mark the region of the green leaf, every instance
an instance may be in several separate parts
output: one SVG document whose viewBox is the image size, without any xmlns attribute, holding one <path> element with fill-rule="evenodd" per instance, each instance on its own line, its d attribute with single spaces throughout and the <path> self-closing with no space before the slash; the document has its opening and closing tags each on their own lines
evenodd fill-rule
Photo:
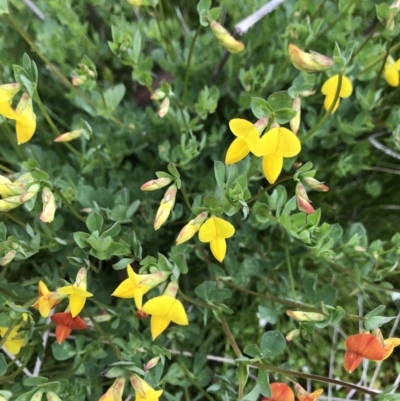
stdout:
<svg viewBox="0 0 400 401">
<path fill-rule="evenodd" d="M 173 163 L 169 163 L 167 167 L 169 171 L 172 175 L 172 176 L 176 178 L 180 178 L 180 174 L 176 167 Z"/>
<path fill-rule="evenodd" d="M 115 86 L 104 91 L 104 95 L 105 103 L 108 113 L 111 114 L 113 113 L 120 103 L 125 95 L 126 89 L 124 84 L 119 84 Z"/>
<path fill-rule="evenodd" d="M 31 387 L 40 385 L 48 382 L 49 379 L 46 377 L 39 376 L 35 377 L 24 377 L 23 381 L 23 385 L 27 387 Z"/>
<path fill-rule="evenodd" d="M 66 341 L 60 344 L 56 342 L 53 343 L 51 347 L 54 358 L 58 361 L 63 361 L 72 358 L 76 353 L 76 352 L 72 345 Z"/>
<path fill-rule="evenodd" d="M 251 109 L 254 115 L 259 119 L 269 116 L 272 112 L 272 108 L 267 101 L 261 98 L 256 97 L 252 97 L 251 100 Z"/>
<path fill-rule="evenodd" d="M 103 217 L 99 214 L 96 212 L 92 212 L 88 217 L 86 221 L 86 225 L 88 229 L 92 232 L 96 231 L 101 232 L 103 224 Z"/>
<path fill-rule="evenodd" d="M 215 161 L 214 164 L 214 172 L 216 180 L 218 187 L 222 189 L 224 188 L 225 176 L 225 164 L 220 161 Z"/>
<path fill-rule="evenodd" d="M 5 224 L 3 223 L 5 222 L 0 222 L 0 241 L 5 241 L 6 239 L 7 233 L 7 229 Z"/>
<path fill-rule="evenodd" d="M 386 3 L 381 3 L 377 5 L 375 5 L 377 17 L 380 22 L 384 25 L 389 19 L 391 15 L 390 9 L 388 4 Z"/>
<path fill-rule="evenodd" d="M 286 346 L 286 341 L 280 331 L 273 330 L 275 331 L 269 331 L 264 333 L 261 339 L 260 348 L 264 358 L 270 358 L 278 355 L 283 352 Z"/>
<path fill-rule="evenodd" d="M 4 376 L 6 374 L 7 370 L 7 363 L 5 359 L 3 354 L 0 354 L 0 376 Z"/>
<path fill-rule="evenodd" d="M 214 21 L 218 19 L 221 13 L 222 9 L 222 7 L 215 7 L 209 10 L 209 17 L 211 21 Z"/>
<path fill-rule="evenodd" d="M 74 240 L 81 249 L 85 248 L 89 246 L 89 244 L 87 241 L 87 240 L 90 236 L 90 234 L 83 232 L 74 232 L 73 235 Z"/>
<path fill-rule="evenodd" d="M 254 358 L 261 358 L 262 356 L 261 350 L 259 348 L 256 344 L 249 344 L 244 347 L 243 352 L 248 355 Z"/>
<path fill-rule="evenodd" d="M 133 40 L 131 56 L 131 60 L 136 64 L 138 63 L 140 54 L 141 52 L 141 46 L 142 40 L 141 35 L 139 30 L 137 30 L 134 36 Z"/>
<path fill-rule="evenodd" d="M 273 112 L 275 112 L 282 109 L 291 109 L 292 107 L 292 100 L 287 91 L 281 91 L 272 94 L 268 97 L 267 101 Z"/>
<path fill-rule="evenodd" d="M 0 0 L 0 16 L 4 14 L 8 14 L 9 13 L 8 8 L 8 1 L 6 0 Z"/>
<path fill-rule="evenodd" d="M 112 265 L 115 270 L 121 270 L 127 268 L 127 265 L 131 264 L 134 260 L 135 259 L 129 258 L 123 258 L 118 262 Z"/>
<path fill-rule="evenodd" d="M 296 111 L 290 108 L 283 108 L 281 109 L 274 112 L 276 113 L 274 113 L 279 124 L 283 124 L 287 123 L 291 120 L 292 120 L 295 115 L 296 115 Z"/>
<path fill-rule="evenodd" d="M 371 317 L 376 316 L 385 311 L 386 307 L 385 305 L 380 305 L 374 309 L 366 314 L 365 317 L 366 318 L 367 318 Z"/>
<path fill-rule="evenodd" d="M 271 388 L 270 388 L 268 372 L 264 369 L 259 369 L 258 374 L 257 381 L 257 385 L 259 385 L 261 394 L 265 397 L 271 397 Z"/>
<path fill-rule="evenodd" d="M 366 330 L 373 330 L 383 325 L 383 324 L 387 323 L 396 318 L 396 316 L 391 317 L 377 316 L 367 318 L 364 322 L 364 326 Z"/>
<path fill-rule="evenodd" d="M 257 401 L 259 397 L 261 390 L 259 385 L 257 384 L 252 390 L 243 397 L 241 401 Z"/>
<path fill-rule="evenodd" d="M 199 15 L 199 20 L 201 25 L 204 26 L 208 26 L 208 18 L 209 10 L 211 6 L 211 0 L 200 0 L 198 4 L 197 5 L 197 11 Z"/>
<path fill-rule="evenodd" d="M 179 270 L 182 274 L 186 274 L 188 271 L 188 267 L 186 262 L 185 255 L 182 253 L 174 253 L 171 258 L 174 263 L 175 263 Z"/>
<path fill-rule="evenodd" d="M 100 235 L 101 238 L 108 237 L 106 236 L 114 237 L 118 235 L 121 229 L 121 225 L 119 222 L 115 222 L 112 227 L 105 231 Z"/>
</svg>

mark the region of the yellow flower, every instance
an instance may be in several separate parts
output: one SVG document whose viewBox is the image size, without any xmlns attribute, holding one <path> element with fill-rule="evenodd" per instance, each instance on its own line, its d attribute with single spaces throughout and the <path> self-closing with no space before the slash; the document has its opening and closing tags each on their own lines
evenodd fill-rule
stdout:
<svg viewBox="0 0 400 401">
<path fill-rule="evenodd" d="M 327 70 L 331 68 L 333 64 L 333 60 L 326 56 L 313 51 L 311 51 L 308 53 L 303 51 L 293 44 L 289 44 L 288 49 L 290 58 L 294 67 L 302 71 L 310 73 Z"/>
<path fill-rule="evenodd" d="M 22 85 L 18 83 L 14 83 L 10 84 L 0 85 L 0 114 L 6 118 L 15 120 L 17 118 L 17 114 L 11 107 L 13 98 L 21 89 Z"/>
<path fill-rule="evenodd" d="M 10 354 L 17 355 L 25 344 L 24 336 L 22 333 L 18 333 L 18 329 L 22 326 L 18 325 L 14 327 L 13 328 L 7 338 L 3 345 L 4 349 L 10 353 Z M 4 338 L 4 336 L 8 330 L 8 327 L 0 327 L 0 336 Z"/>
<path fill-rule="evenodd" d="M 26 93 L 24 93 L 21 98 L 19 103 L 17 106 L 16 112 L 18 115 L 16 119 L 16 125 L 17 141 L 19 145 L 28 142 L 32 137 L 36 129 L 36 116 L 33 110 L 32 103 L 32 98 Z"/>
<path fill-rule="evenodd" d="M 236 163 L 243 159 L 251 152 L 255 155 L 259 157 L 259 134 L 257 128 L 250 122 L 244 119 L 239 119 L 238 118 L 230 120 L 229 125 L 231 132 L 237 137 L 232 143 L 229 147 L 226 155 L 225 164 L 231 164 Z"/>
<path fill-rule="evenodd" d="M 225 28 L 215 21 L 210 21 L 210 27 L 215 36 L 221 45 L 226 48 L 229 52 L 234 53 L 238 53 L 244 50 L 245 46 L 242 42 L 238 41 L 232 36 L 229 33 Z"/>
<path fill-rule="evenodd" d="M 281 173 L 283 165 L 283 158 L 285 157 L 289 158 L 297 155 L 301 150 L 301 145 L 300 141 L 296 135 L 288 129 L 280 127 L 271 129 L 261 138 L 259 143 L 260 151 L 263 156 L 262 166 L 264 174 L 269 183 L 273 184 Z"/>
<path fill-rule="evenodd" d="M 188 319 L 184 308 L 181 302 L 175 298 L 178 288 L 177 283 L 171 282 L 167 287 L 163 295 L 151 299 L 144 304 L 142 310 L 151 316 L 151 329 L 152 339 L 154 340 L 168 327 L 171 322 L 173 322 L 179 325 L 188 325 Z"/>
<path fill-rule="evenodd" d="M 74 285 L 65 286 L 57 289 L 60 294 L 69 295 L 70 297 L 69 302 L 69 306 L 72 317 L 75 318 L 82 310 L 85 304 L 87 298 L 94 295 L 86 290 L 87 286 L 87 280 L 86 278 L 87 272 L 85 268 L 81 268 L 78 272 L 76 281 L 75 281 Z"/>
<path fill-rule="evenodd" d="M 115 380 L 111 387 L 100 397 L 99 401 L 122 401 L 122 397 L 124 389 L 125 383 L 125 378 L 124 376 L 120 376 L 115 379 Z"/>
<path fill-rule="evenodd" d="M 216 217 L 210 217 L 201 227 L 199 233 L 199 240 L 202 242 L 210 242 L 210 247 L 211 251 L 216 259 L 220 262 L 222 262 L 226 254 L 226 250 L 227 248 L 225 239 L 233 236 L 235 232 L 234 226 L 230 223 L 220 218 Z"/>
<path fill-rule="evenodd" d="M 24 191 L 25 183 L 21 182 L 18 182 L 12 183 L 7 177 L 0 175 L 0 196 L 4 198 L 10 196 L 19 195 L 23 193 Z"/>
<path fill-rule="evenodd" d="M 157 230 L 164 224 L 173 208 L 174 207 L 177 189 L 175 183 L 169 187 L 160 203 L 159 209 L 158 209 L 154 223 L 154 229 Z"/>
<path fill-rule="evenodd" d="M 321 89 L 322 94 L 326 95 L 324 102 L 324 107 L 327 112 L 333 103 L 337 89 L 339 81 L 339 75 L 335 75 L 326 80 Z M 340 102 L 340 98 L 347 98 L 352 94 L 353 88 L 352 84 L 348 77 L 342 75 L 342 82 L 339 94 L 339 97 L 332 112 L 332 115 L 336 111 L 339 106 Z"/>
<path fill-rule="evenodd" d="M 158 401 L 162 394 L 164 390 L 155 390 L 145 381 L 138 376 L 133 373 L 130 377 L 130 381 L 134 389 L 136 394 L 135 401 Z"/>
<path fill-rule="evenodd" d="M 399 59 L 395 62 L 393 58 L 390 55 L 387 59 L 384 70 L 384 77 L 388 84 L 393 87 L 397 87 L 399 86 L 400 64 L 400 59 Z"/>
<path fill-rule="evenodd" d="M 193 237 L 199 230 L 201 226 L 207 217 L 207 212 L 202 212 L 197 216 L 193 219 L 188 222 L 182 229 L 179 234 L 177 239 L 176 240 L 176 245 L 179 245 L 187 241 Z"/>
<path fill-rule="evenodd" d="M 170 273 L 168 272 L 158 272 L 153 274 L 141 275 L 136 274 L 133 269 L 129 264 L 127 270 L 128 278 L 121 283 L 111 295 L 121 298 L 134 298 L 136 306 L 140 311 L 142 308 L 142 301 L 143 295 L 151 289 L 167 279 Z"/>
<path fill-rule="evenodd" d="M 383 343 L 383 359 L 385 359 L 389 357 L 392 353 L 395 347 L 399 346 L 400 344 L 400 338 L 387 338 L 389 339 L 385 339 Z"/>
<path fill-rule="evenodd" d="M 43 208 L 42 212 L 40 216 L 40 220 L 44 222 L 49 223 L 53 221 L 54 219 L 56 208 L 56 204 L 54 196 L 50 189 L 48 187 L 44 187 L 42 191 L 42 196 Z"/>
<path fill-rule="evenodd" d="M 38 287 L 39 297 L 36 301 L 32 306 L 33 308 L 38 309 L 42 317 L 46 318 L 50 315 L 50 310 L 60 302 L 64 297 L 56 292 L 50 292 L 46 285 L 43 281 L 39 281 Z"/>
</svg>

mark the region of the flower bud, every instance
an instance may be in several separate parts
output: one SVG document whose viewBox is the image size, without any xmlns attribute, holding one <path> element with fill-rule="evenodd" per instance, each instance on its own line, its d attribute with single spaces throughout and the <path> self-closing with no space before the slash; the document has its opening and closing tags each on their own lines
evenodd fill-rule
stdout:
<svg viewBox="0 0 400 401">
<path fill-rule="evenodd" d="M 312 51 L 309 53 L 303 51 L 293 44 L 289 44 L 288 51 L 289 49 L 289 55 L 293 65 L 298 69 L 306 72 L 310 73 L 327 70 L 331 68 L 333 64 L 333 60 L 328 57 Z"/>
<path fill-rule="evenodd" d="M 10 196 L 19 195 L 23 193 L 24 191 L 23 189 L 25 185 L 24 183 L 13 183 L 7 178 L 1 175 L 0 176 L 0 195 L 4 198 Z"/>
<path fill-rule="evenodd" d="M 23 203 L 24 203 L 30 200 L 36 196 L 40 188 L 40 184 L 33 184 L 27 189 L 25 191 L 19 198 L 20 202 Z"/>
<path fill-rule="evenodd" d="M 156 100 L 161 100 L 165 98 L 166 94 L 165 92 L 160 90 L 156 90 L 150 97 L 151 99 Z"/>
<path fill-rule="evenodd" d="M 310 91 L 305 91 L 299 92 L 299 95 L 302 97 L 308 97 L 314 95 L 316 91 L 314 90 Z"/>
<path fill-rule="evenodd" d="M 139 7 L 138 8 L 143 5 L 144 5 L 143 2 L 144 4 L 143 0 L 127 0 L 128 2 L 129 3 L 135 7 Z"/>
<path fill-rule="evenodd" d="M 163 177 L 162 178 L 154 179 L 143 184 L 140 188 L 143 191 L 151 191 L 156 190 L 162 188 L 166 186 L 172 182 L 172 180 L 171 178 Z"/>
<path fill-rule="evenodd" d="M 43 393 L 43 391 L 41 390 L 37 391 L 30 399 L 30 401 L 41 401 Z"/>
<path fill-rule="evenodd" d="M 318 322 L 322 321 L 326 319 L 326 316 L 320 313 L 311 312 L 297 311 L 286 311 L 286 314 L 292 318 L 297 321 L 304 322 Z"/>
<path fill-rule="evenodd" d="M 51 391 L 49 391 L 46 393 L 47 401 L 61 401 L 61 400 L 58 396 L 58 395 Z"/>
<path fill-rule="evenodd" d="M 297 96 L 293 101 L 292 105 L 292 109 L 296 111 L 296 115 L 295 116 L 290 122 L 291 131 L 295 134 L 297 135 L 298 130 L 300 125 L 301 109 L 301 101 L 299 96 Z"/>
<path fill-rule="evenodd" d="M 306 178 L 302 178 L 302 182 L 309 187 L 314 190 L 320 192 L 327 192 L 329 189 L 330 188 L 323 183 L 324 182 L 319 182 L 319 181 L 311 177 L 304 177 Z"/>
<path fill-rule="evenodd" d="M 172 209 L 174 207 L 177 190 L 176 185 L 174 184 L 169 187 L 160 203 L 159 209 L 158 209 L 154 223 L 154 230 L 158 230 L 161 226 L 167 220 Z"/>
<path fill-rule="evenodd" d="M 11 102 L 14 96 L 21 90 L 22 86 L 20 83 L 10 83 L 12 84 L 8 84 L 0 85 L 0 102 L 5 102 L 11 104 Z"/>
<path fill-rule="evenodd" d="M 9 250 L 2 259 L 0 264 L 2 265 L 0 266 L 4 266 L 10 263 L 14 258 L 16 254 L 16 251 L 14 250 Z"/>
<path fill-rule="evenodd" d="M 83 129 L 78 129 L 70 132 L 64 133 L 60 135 L 54 139 L 54 142 L 69 142 L 82 136 L 82 135 L 84 131 Z"/>
<path fill-rule="evenodd" d="M 286 339 L 288 342 L 292 341 L 292 340 L 300 335 L 300 331 L 299 329 L 295 329 L 291 331 L 286 335 Z"/>
<path fill-rule="evenodd" d="M 245 46 L 242 42 L 238 41 L 232 36 L 229 33 L 225 28 L 215 21 L 211 21 L 210 24 L 211 29 L 215 36 L 222 46 L 226 48 L 229 52 L 234 53 L 238 53 L 244 50 Z"/>
<path fill-rule="evenodd" d="M 74 285 L 84 290 L 88 289 L 87 288 L 87 269 L 83 267 L 81 268 L 80 268 L 77 274 L 75 283 Z"/>
<path fill-rule="evenodd" d="M 87 76 L 83 75 L 78 75 L 80 76 L 73 76 L 72 78 L 72 82 L 73 86 L 80 86 L 84 84 L 87 80 Z"/>
<path fill-rule="evenodd" d="M 165 290 L 164 291 L 163 295 L 166 296 L 174 297 L 175 298 L 177 293 L 179 289 L 177 282 L 173 281 L 171 281 L 167 286 Z"/>
<path fill-rule="evenodd" d="M 315 209 L 312 207 L 306 191 L 304 187 L 301 183 L 297 183 L 296 188 L 296 201 L 298 209 L 303 212 L 309 214 L 315 213 Z"/>
<path fill-rule="evenodd" d="M 53 221 L 54 219 L 56 208 L 56 204 L 54 196 L 50 189 L 48 187 L 44 187 L 42 191 L 42 196 L 43 208 L 42 212 L 40 216 L 40 220 L 44 222 L 49 223 Z"/>
<path fill-rule="evenodd" d="M 160 357 L 158 356 L 153 358 L 146 363 L 144 367 L 144 371 L 147 371 L 151 369 L 157 365 L 160 359 Z"/>
<path fill-rule="evenodd" d="M 260 135 L 261 135 L 265 128 L 267 127 L 269 118 L 268 117 L 264 117 L 264 118 L 259 119 L 254 125 L 257 129 Z"/>
<path fill-rule="evenodd" d="M 170 104 L 170 100 L 169 98 L 165 98 L 162 102 L 160 106 L 160 108 L 157 114 L 161 118 L 163 118 L 168 112 Z"/>
<path fill-rule="evenodd" d="M 122 374 L 121 376 L 117 377 L 111 387 L 100 397 L 99 401 L 113 400 L 117 401 L 122 399 L 122 397 L 125 385 L 125 378 Z"/>
<path fill-rule="evenodd" d="M 179 234 L 177 239 L 176 240 L 176 245 L 179 245 L 187 241 L 193 237 L 198 231 L 203 223 L 207 218 L 208 215 L 207 212 L 201 212 L 196 218 L 191 220 L 188 224 L 183 227 Z"/>
<path fill-rule="evenodd" d="M 156 286 L 167 280 L 171 272 L 162 271 L 158 271 L 158 272 L 150 274 L 148 274 L 140 276 L 140 277 L 144 277 L 138 283 L 146 286 L 152 288 Z"/>
</svg>

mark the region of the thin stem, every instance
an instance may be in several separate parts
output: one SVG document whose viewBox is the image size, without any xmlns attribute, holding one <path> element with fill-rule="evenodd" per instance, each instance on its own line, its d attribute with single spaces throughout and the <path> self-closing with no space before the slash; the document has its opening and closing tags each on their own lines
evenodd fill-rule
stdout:
<svg viewBox="0 0 400 401">
<path fill-rule="evenodd" d="M 215 401 L 213 397 L 208 393 L 196 382 L 195 377 L 192 372 L 189 371 L 183 363 L 180 363 L 179 365 L 186 377 L 197 390 L 198 391 L 203 394 L 203 396 L 209 400 L 210 401 Z"/>
<path fill-rule="evenodd" d="M 86 220 L 81 216 L 79 214 L 74 208 L 71 204 L 65 197 L 58 188 L 54 187 L 53 186 L 53 191 L 60 197 L 62 201 L 65 205 L 78 219 L 84 223 L 86 223 Z"/>
<path fill-rule="evenodd" d="M 323 7 L 327 0 L 323 0 L 320 4 L 318 8 L 313 15 L 310 16 L 310 22 L 312 22 L 321 11 Z"/>
<path fill-rule="evenodd" d="M 185 300 L 193 304 L 211 309 L 218 309 L 214 305 L 208 304 L 198 300 L 194 299 L 190 297 L 185 294 L 179 289 L 178 292 L 179 295 Z"/>
<path fill-rule="evenodd" d="M 9 169 L 9 168 L 0 164 L 0 170 L 1 170 L 7 173 L 12 174 L 13 172 L 13 170 Z"/>
<path fill-rule="evenodd" d="M 108 335 L 100 326 L 93 316 L 90 312 L 86 312 L 88 316 L 95 328 L 104 339 L 113 349 L 117 356 L 120 361 L 124 361 L 124 358 L 118 347 L 112 340 Z"/>
<path fill-rule="evenodd" d="M 172 38 L 171 41 L 169 37 L 168 37 L 170 32 L 167 26 L 166 19 L 164 11 L 163 4 L 162 0 L 159 0 L 160 12 L 161 18 L 163 22 L 165 30 L 164 30 L 166 38 L 166 43 L 168 44 L 168 48 L 171 50 L 171 54 L 170 54 L 172 61 L 175 61 L 175 57 L 176 57 L 174 48 L 173 47 L 172 42 Z"/>
<path fill-rule="evenodd" d="M 184 126 L 185 126 L 186 132 L 187 137 L 188 137 L 190 133 L 190 129 L 188 125 L 184 114 L 183 109 L 180 103 L 176 97 L 175 96 L 171 96 L 172 99 L 177 106 L 181 116 Z"/>
<path fill-rule="evenodd" d="M 25 359 L 18 369 L 14 372 L 8 376 L 2 377 L 0 380 L 0 384 L 9 383 L 20 373 L 23 371 L 28 364 L 34 352 L 34 348 L 31 348 L 28 353 Z"/>
<path fill-rule="evenodd" d="M 331 115 L 339 99 L 339 95 L 341 90 L 342 84 L 343 73 L 341 72 L 340 71 L 338 80 L 338 84 L 333 102 L 330 107 L 329 109 L 317 124 L 302 138 L 303 143 L 304 142 L 308 140 L 312 137 Z"/>
<path fill-rule="evenodd" d="M 365 39 L 364 39 L 363 43 L 353 52 L 350 62 L 351 61 L 357 56 L 357 54 L 361 52 L 361 51 L 366 45 L 370 40 L 375 33 L 380 29 L 381 25 L 378 21 Z"/>
<path fill-rule="evenodd" d="M 294 286 L 294 282 L 291 265 L 289 252 L 287 244 L 285 244 L 284 251 L 285 249 L 285 254 L 286 264 L 288 271 L 289 278 L 290 282 L 291 289 L 293 300 L 296 304 L 297 303 L 296 296 L 295 288 Z"/>
<path fill-rule="evenodd" d="M 244 201 L 249 204 L 255 200 L 264 193 L 275 186 L 283 182 L 293 178 L 293 175 L 291 175 L 282 178 L 276 181 L 276 182 L 265 187 L 259 192 L 255 195 L 250 198 L 248 198 L 248 199 Z"/>
<path fill-rule="evenodd" d="M 298 377 L 306 379 L 309 379 L 325 383 L 329 383 L 348 388 L 353 389 L 372 396 L 376 396 L 380 394 L 376 392 L 367 388 L 343 381 L 322 376 L 306 373 L 288 370 L 279 368 L 272 365 L 260 363 L 256 363 L 251 361 L 242 361 L 242 363 L 248 364 L 251 366 L 261 369 L 265 369 L 269 371 L 279 373 L 284 375 Z"/>
<path fill-rule="evenodd" d="M 181 187 L 181 191 L 186 205 L 191 212 L 192 210 L 188 197 L 187 193 L 182 183 Z"/>
<path fill-rule="evenodd" d="M 379 83 L 379 81 L 384 70 L 387 59 L 389 57 L 390 51 L 390 43 L 392 42 L 389 42 L 387 46 L 387 50 L 384 58 L 380 69 L 376 77 L 376 79 L 374 85 L 374 89 L 375 91 Z"/>
<path fill-rule="evenodd" d="M 102 185 L 105 186 L 106 184 L 106 174 L 104 165 L 103 160 L 100 153 L 95 136 L 94 137 L 93 131 L 90 136 L 93 146 L 95 149 L 96 154 L 99 161 L 100 166 L 102 175 Z"/>
<path fill-rule="evenodd" d="M 190 73 L 190 69 L 193 52 L 195 44 L 201 30 L 202 25 L 199 25 L 193 38 L 191 43 L 188 57 L 186 65 L 186 70 L 184 82 L 183 100 L 185 104 L 187 92 L 188 85 Z"/>
<path fill-rule="evenodd" d="M 243 355 L 234 338 L 225 318 L 225 317 L 222 312 L 219 312 L 219 316 L 221 321 L 224 332 L 237 358 L 241 358 Z"/>
</svg>

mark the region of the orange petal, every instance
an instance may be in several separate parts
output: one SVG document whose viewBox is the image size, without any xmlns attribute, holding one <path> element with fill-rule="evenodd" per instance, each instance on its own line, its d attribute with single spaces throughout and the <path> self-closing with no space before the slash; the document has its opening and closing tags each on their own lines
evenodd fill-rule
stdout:
<svg viewBox="0 0 400 401">
<path fill-rule="evenodd" d="M 284 383 L 275 382 L 270 385 L 271 391 L 271 398 L 266 397 L 262 400 L 279 401 L 294 401 L 294 394 L 290 387 Z"/>
<path fill-rule="evenodd" d="M 72 318 L 72 316 L 70 312 L 64 312 L 62 313 L 57 313 L 51 316 L 51 320 L 58 325 L 65 326 L 75 330 L 81 330 L 86 328 L 86 324 L 84 320 L 78 316 Z"/>
<path fill-rule="evenodd" d="M 383 360 L 383 354 L 382 345 L 376 337 L 371 334 L 365 333 L 361 333 L 350 336 L 346 339 L 345 344 L 347 350 L 352 352 L 358 354 L 367 359 L 374 360 Z"/>
<path fill-rule="evenodd" d="M 55 330 L 56 338 L 57 342 L 60 344 L 65 341 L 65 340 L 70 334 L 72 330 L 70 327 L 65 326 L 61 325 L 57 325 Z"/>
<path fill-rule="evenodd" d="M 358 367 L 362 360 L 363 359 L 361 355 L 347 350 L 344 356 L 344 368 L 347 372 L 351 373 L 352 372 Z"/>
<path fill-rule="evenodd" d="M 390 338 L 385 340 L 384 339 L 383 354 L 383 359 L 385 359 L 389 357 L 392 353 L 395 347 L 396 347 L 400 345 L 400 338 Z"/>
</svg>

